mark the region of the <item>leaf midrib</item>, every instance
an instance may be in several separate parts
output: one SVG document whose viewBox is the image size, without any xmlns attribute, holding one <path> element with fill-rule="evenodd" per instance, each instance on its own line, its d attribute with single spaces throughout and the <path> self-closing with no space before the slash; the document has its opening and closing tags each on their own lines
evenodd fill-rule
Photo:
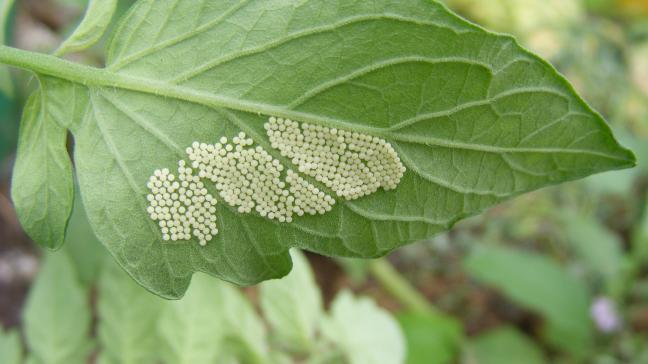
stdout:
<svg viewBox="0 0 648 364">
<path fill-rule="evenodd" d="M 470 150 L 499 154 L 504 157 L 514 153 L 552 153 L 589 154 L 615 160 L 621 160 L 631 163 L 625 159 L 596 151 L 576 149 L 546 148 L 512 148 L 478 144 L 462 143 L 436 138 L 423 137 L 415 135 L 402 135 L 394 134 L 392 129 L 382 129 L 355 124 L 318 115 L 291 110 L 282 107 L 221 96 L 185 87 L 133 76 L 73 63 L 45 55 L 28 52 L 6 47 L 0 47 L 0 62 L 7 51 L 14 53 L 13 64 L 44 74 L 87 86 L 94 86 L 108 90 L 116 88 L 171 98 L 203 105 L 215 109 L 234 110 L 256 114 L 273 115 L 335 128 L 341 128 L 374 135 L 389 140 L 459 149 Z M 356 210 L 361 207 L 351 203 L 345 203 L 353 212 L 370 219 L 385 220 L 384 216 L 367 216 L 365 209 Z M 446 221 L 432 221 L 415 219 L 413 220 L 435 225 L 448 225 Z M 450 188 L 446 183 L 441 186 L 459 193 L 469 192 L 469 190 Z M 446 111 L 439 111 L 438 114 L 455 112 L 460 105 Z M 471 191 L 474 193 L 488 195 L 487 191 Z M 551 90 L 543 89 L 538 92 L 552 92 Z M 326 192 L 329 188 L 320 188 Z M 425 176 L 420 176 L 435 183 Z M 515 91 L 503 92 L 507 94 Z M 170 148 L 176 152 L 177 148 Z M 522 92 L 532 91 L 526 89 Z"/>
<path fill-rule="evenodd" d="M 221 108 L 246 112 L 253 114 L 282 117 L 332 128 L 340 128 L 368 134 L 390 140 L 450 148 L 501 154 L 536 153 L 559 154 L 585 154 L 613 160 L 623 161 L 632 166 L 633 160 L 587 149 L 541 148 L 521 148 L 457 142 L 436 138 L 394 134 L 385 129 L 356 124 L 324 116 L 287 109 L 283 107 L 217 95 L 181 86 L 139 77 L 112 72 L 106 69 L 102 69 L 74 63 L 48 55 L 31 52 L 0 45 L 0 62 L 39 73 L 87 86 L 91 85 L 101 87 L 116 88 L 172 98 L 215 108 Z"/>
</svg>

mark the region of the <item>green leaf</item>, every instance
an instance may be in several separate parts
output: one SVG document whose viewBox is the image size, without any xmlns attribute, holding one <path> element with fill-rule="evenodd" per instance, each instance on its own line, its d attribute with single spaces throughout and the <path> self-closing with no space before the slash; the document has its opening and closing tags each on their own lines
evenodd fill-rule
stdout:
<svg viewBox="0 0 648 364">
<path fill-rule="evenodd" d="M 268 352 L 265 346 L 265 329 L 250 304 L 241 295 L 237 290 L 225 283 L 215 281 L 202 274 L 194 276 L 192 284 L 185 297 L 181 300 L 168 302 L 160 320 L 159 328 L 164 344 L 162 357 L 166 363 L 213 363 L 222 352 L 235 349 L 243 357 L 249 357 L 257 360 L 264 358 Z M 223 346 L 225 339 L 229 340 L 227 347 Z"/>
<path fill-rule="evenodd" d="M 46 254 L 43 265 L 29 294 L 23 314 L 25 334 L 28 347 L 36 362 L 44 364 L 80 364 L 85 363 L 91 347 L 90 341 L 88 336 L 90 332 L 90 314 L 86 294 L 78 282 L 73 269 L 73 265 L 64 253 Z"/>
<path fill-rule="evenodd" d="M 68 53 L 82 51 L 94 45 L 103 35 L 109 26 L 117 7 L 118 0 L 90 0 L 87 10 L 81 22 L 72 34 L 64 42 L 57 50 L 55 54 L 59 56 Z"/>
<path fill-rule="evenodd" d="M 168 302 L 160 318 L 159 331 L 163 341 L 161 357 L 165 363 L 189 364 L 194 363 L 210 363 L 214 362 L 222 344 L 223 330 L 221 308 L 218 304 L 220 300 L 219 291 L 215 288 L 216 283 L 203 275 L 196 275 L 190 288 L 181 300 Z"/>
<path fill-rule="evenodd" d="M 89 224 L 81 198 L 75 198 L 71 214 L 66 231 L 65 242 L 63 249 L 68 255 L 73 262 L 77 273 L 81 282 L 88 286 L 94 284 L 106 260 L 107 255 L 107 251 L 95 236 Z M 75 189 L 75 196 L 79 194 L 78 189 Z"/>
<path fill-rule="evenodd" d="M 566 237 L 569 243 L 577 254 L 592 271 L 600 275 L 608 285 L 616 283 L 619 278 L 624 260 L 622 249 L 622 243 L 619 237 L 615 235 L 593 218 L 579 217 L 565 218 Z"/>
<path fill-rule="evenodd" d="M 648 260 L 648 199 L 647 197 L 644 207 L 643 215 L 635 227 L 632 238 L 632 250 L 631 258 L 634 264 L 638 268 L 644 266 Z"/>
<path fill-rule="evenodd" d="M 293 268 L 290 274 L 280 280 L 266 281 L 260 285 L 260 301 L 265 317 L 269 322 L 278 341 L 293 351 L 298 352 L 306 352 L 315 345 L 315 337 L 323 312 L 322 298 L 311 269 L 305 256 L 297 250 L 292 250 L 291 255 L 293 262 Z"/>
<path fill-rule="evenodd" d="M 99 342 L 102 348 L 103 363 L 128 364 L 140 364 L 155 363 L 159 359 L 157 355 L 160 345 L 157 333 L 157 321 L 165 301 L 145 290 L 134 281 L 113 261 L 104 265 L 99 284 L 99 296 L 97 305 L 99 318 L 98 331 Z"/>
<path fill-rule="evenodd" d="M 7 364 L 18 364 L 22 363 L 22 346 L 20 340 L 20 336 L 18 332 L 14 330 L 6 332 L 0 326 L 0 363 Z"/>
<path fill-rule="evenodd" d="M 483 334 L 472 340 L 468 346 L 468 358 L 467 363 L 476 364 L 517 364 L 521 363 L 530 364 L 540 364 L 547 363 L 542 352 L 533 341 L 513 328 L 507 327 L 502 327 Z"/>
<path fill-rule="evenodd" d="M 43 247 L 57 249 L 63 244 L 66 225 L 71 212 L 73 201 L 73 182 L 71 162 L 66 149 L 67 132 L 55 120 L 55 116 L 48 111 L 47 97 L 42 95 L 44 91 L 40 90 L 30 97 L 25 107 L 21 123 L 16 160 L 13 173 L 11 195 L 21 225 L 30 238 Z"/>
<path fill-rule="evenodd" d="M 592 176 L 585 180 L 588 186 L 596 193 L 615 194 L 623 196 L 628 196 L 632 195 L 633 188 L 638 178 L 647 173 L 648 173 L 648 144 L 643 137 L 635 135 L 623 130 L 619 130 L 614 133 L 620 141 L 627 147 L 632 150 L 637 157 L 637 168 L 629 170 L 613 171 L 603 173 Z"/>
<path fill-rule="evenodd" d="M 212 282 L 219 290 L 218 295 L 220 299 L 221 308 L 220 309 L 223 316 L 223 329 L 230 344 L 234 344 L 232 349 L 234 349 L 239 353 L 238 357 L 247 359 L 243 362 L 264 363 L 269 351 L 267 344 L 266 331 L 264 324 L 256 313 L 255 309 L 247 299 L 235 288 L 229 284 L 222 282 Z"/>
<path fill-rule="evenodd" d="M 297 247 L 328 255 L 375 258 L 405 244 L 428 238 L 451 227 L 455 222 L 519 194 L 545 186 L 635 164 L 632 153 L 619 146 L 605 122 L 549 64 L 520 47 L 512 38 L 488 32 L 455 16 L 437 2 L 408 0 L 341 3 L 323 0 L 221 1 L 198 7 L 193 0 L 138 0 L 113 35 L 105 70 L 0 46 L 0 61 L 36 71 L 44 81 L 49 100 L 58 103 L 85 103 L 84 116 L 70 119 L 66 125 L 75 136 L 75 163 L 85 205 L 94 231 L 119 262 L 138 282 L 163 297 L 180 298 L 195 271 L 205 272 L 238 284 L 250 284 L 286 275 L 290 269 L 289 248 Z M 156 168 L 174 168 L 194 141 L 211 143 L 223 136 L 231 137 L 242 131 L 288 168 L 293 163 L 271 147 L 263 126 L 271 115 L 378 137 L 390 143 L 408 170 L 395 190 L 380 191 L 356 200 L 338 199 L 333 210 L 322 216 L 297 217 L 289 224 L 267 219 L 255 213 L 242 214 L 222 200 L 217 206 L 218 235 L 203 248 L 195 240 L 172 243 L 165 242 L 158 226 L 146 214 L 147 181 Z M 331 196 L 336 194 L 310 177 L 302 176 Z M 210 194 L 218 196 L 213 185 L 208 184 Z"/>
<path fill-rule="evenodd" d="M 438 314 L 425 314 L 414 312 L 407 312 L 397 316 L 404 334 L 407 346 L 407 364 L 446 364 L 455 363 L 459 352 L 463 336 L 461 322 L 451 317 Z"/>
<path fill-rule="evenodd" d="M 0 44 L 6 44 L 6 31 L 10 18 L 12 9 L 14 4 L 14 0 L 0 0 Z M 0 66 L 0 90 L 7 98 L 13 98 L 14 94 L 14 88 L 13 83 L 9 69 L 5 66 Z"/>
<path fill-rule="evenodd" d="M 544 316 L 548 320 L 545 335 L 552 345 L 578 356 L 586 354 L 593 344 L 592 323 L 589 316 L 590 302 L 589 294 L 584 284 L 575 278 L 553 261 L 541 255 L 517 251 L 507 248 L 492 246 L 476 247 L 464 262 L 464 267 L 470 275 L 479 281 L 492 286 L 500 290 L 513 301 Z"/>
<path fill-rule="evenodd" d="M 356 298 L 348 291 L 343 291 L 333 300 L 330 317 L 324 320 L 322 327 L 324 336 L 338 347 L 344 353 L 350 364 L 399 364 L 405 361 L 405 344 L 403 335 L 396 320 L 390 316 L 388 312 L 380 308 L 371 300 L 367 298 Z"/>
</svg>

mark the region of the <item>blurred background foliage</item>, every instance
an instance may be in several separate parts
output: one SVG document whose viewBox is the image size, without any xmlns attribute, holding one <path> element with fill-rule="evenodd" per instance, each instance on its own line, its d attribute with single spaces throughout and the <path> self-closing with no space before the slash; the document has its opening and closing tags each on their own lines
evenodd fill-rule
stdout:
<svg viewBox="0 0 648 364">
<path fill-rule="evenodd" d="M 407 363 L 517 364 L 522 363 L 648 363 L 648 0 L 445 0 L 448 6 L 467 18 L 490 29 L 515 35 L 521 44 L 551 61 L 595 109 L 603 114 L 624 144 L 635 151 L 639 164 L 634 170 L 611 172 L 527 194 L 463 222 L 449 232 L 423 243 L 406 246 L 382 261 L 365 261 L 328 258 L 307 254 L 318 288 L 299 288 L 314 297 L 321 293 L 322 309 L 318 310 L 317 298 L 299 300 L 290 307 L 290 288 L 227 290 L 251 306 L 253 321 L 288 341 L 278 343 L 267 338 L 255 342 L 271 351 L 255 356 L 226 340 L 220 351 L 206 353 L 209 363 L 257 363 L 264 354 L 276 363 L 384 363 L 389 357 L 397 358 L 401 338 L 407 350 Z M 207 318 L 210 311 L 193 298 L 171 304 L 161 303 L 115 271 L 91 231 L 80 203 L 76 203 L 61 257 L 51 264 L 21 231 L 7 195 L 21 106 L 35 84 L 27 73 L 0 71 L 0 320 L 5 331 L 0 330 L 0 363 L 55 362 L 32 342 L 50 340 L 53 334 L 30 303 L 38 299 L 54 303 L 62 291 L 64 305 L 77 304 L 68 316 L 75 339 L 54 344 L 73 349 L 82 359 L 63 356 L 66 360 L 145 363 L 169 360 L 183 362 L 171 343 L 188 339 L 180 328 L 201 336 L 200 319 L 182 316 L 179 312 L 204 310 Z M 79 22 L 88 0 L 23 0 L 11 9 L 4 25 L 6 42 L 17 47 L 51 53 Z M 107 358 L 125 348 L 110 340 L 121 337 L 121 345 L 127 345 L 129 336 L 112 333 L 106 321 L 114 321 L 113 330 L 124 332 L 118 320 L 143 322 L 162 336 L 158 344 L 141 344 L 157 355 L 138 352 L 136 357 Z M 278 316 L 268 315 L 268 302 L 280 301 L 301 317 L 317 317 L 290 328 L 277 329 Z M 102 65 L 104 40 L 90 50 L 69 56 L 73 61 Z M 156 315 L 119 316 L 129 306 L 128 302 L 144 302 Z M 133 301 L 103 303 L 103 292 L 122 292 Z M 379 312 L 383 326 L 372 326 L 373 319 L 362 318 L 359 312 Z M 38 289 L 37 280 L 51 279 L 58 289 Z M 178 313 L 167 307 L 162 315 L 153 308 L 161 305 L 185 305 Z M 69 279 L 53 280 L 51 269 L 63 269 L 58 274 Z M 358 316 L 353 328 L 344 327 L 345 319 Z M 132 1 L 121 0 L 118 13 L 125 11 Z M 221 339 L 193 343 L 208 347 Z M 61 267 L 61 260 L 72 262 L 67 272 Z M 309 326 L 315 336 L 300 335 Z M 211 333 L 219 337 L 237 330 Z M 50 311 L 48 318 L 66 314 Z M 338 340 L 363 336 L 366 340 Z"/>
</svg>

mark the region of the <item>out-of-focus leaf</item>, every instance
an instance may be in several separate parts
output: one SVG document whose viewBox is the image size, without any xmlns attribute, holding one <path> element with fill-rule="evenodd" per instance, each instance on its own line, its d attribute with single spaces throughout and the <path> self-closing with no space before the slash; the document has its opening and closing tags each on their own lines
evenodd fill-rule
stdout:
<svg viewBox="0 0 648 364">
<path fill-rule="evenodd" d="M 73 269 L 73 265 L 65 253 L 48 253 L 45 257 L 43 266 L 29 294 L 23 314 L 26 341 L 32 355 L 37 363 L 48 364 L 81 364 L 86 362 L 87 356 L 91 348 L 91 343 L 88 337 L 90 326 L 90 314 L 85 291 L 79 283 Z"/>
<path fill-rule="evenodd" d="M 70 218 L 68 222 L 63 248 L 75 265 L 78 276 L 82 283 L 89 285 L 95 282 L 107 256 L 107 252 L 95 236 L 89 224 L 81 198 L 75 198 Z M 75 195 L 80 196 L 77 188 Z"/>
<path fill-rule="evenodd" d="M 116 9 L 118 0 L 91 0 L 84 16 L 81 22 L 74 32 L 64 42 L 55 53 L 57 55 L 62 55 L 67 53 L 76 52 L 89 48 L 101 38 L 107 29 L 111 22 Z"/>
<path fill-rule="evenodd" d="M 507 327 L 503 327 L 491 331 L 476 338 L 469 343 L 468 348 L 467 357 L 464 362 L 467 364 L 542 364 L 547 362 L 541 351 L 534 342 L 513 328 Z"/>
<path fill-rule="evenodd" d="M 576 253 L 592 271 L 602 276 L 607 283 L 611 284 L 617 279 L 623 264 L 623 253 L 621 249 L 621 242 L 619 238 L 593 218 L 579 217 L 574 217 L 565 219 L 566 236 L 569 243 Z"/>
<path fill-rule="evenodd" d="M 291 253 L 293 268 L 290 274 L 282 279 L 263 282 L 260 286 L 260 301 L 265 317 L 269 322 L 280 342 L 295 352 L 306 352 L 313 346 L 316 332 L 322 317 L 322 298 L 307 259 L 299 250 L 293 249 Z"/>
<path fill-rule="evenodd" d="M 407 364 L 438 364 L 455 363 L 462 340 L 462 330 L 461 323 L 452 317 L 440 315 L 429 315 L 411 312 L 399 315 L 398 319 L 406 339 L 407 347 Z"/>
<path fill-rule="evenodd" d="M 66 226 L 72 209 L 74 194 L 72 166 L 66 147 L 67 131 L 57 123 L 57 119 L 51 112 L 52 105 L 46 107 L 43 94 L 39 90 L 29 98 L 24 109 L 21 123 L 16 160 L 13 172 L 11 194 L 18 218 L 25 232 L 38 244 L 49 249 L 57 249 L 63 244 Z"/>
<path fill-rule="evenodd" d="M 13 330 L 6 332 L 0 326 L 0 363 L 5 364 L 20 364 L 22 361 L 22 348 L 19 333 Z"/>
<path fill-rule="evenodd" d="M 388 312 L 380 308 L 371 300 L 367 298 L 356 298 L 348 291 L 342 291 L 334 300 L 331 311 L 331 317 L 325 319 L 322 326 L 323 334 L 340 348 L 348 360 L 350 364 L 399 364 L 405 361 L 405 340 L 402 332 L 396 320 L 390 316 Z"/>
<path fill-rule="evenodd" d="M 366 280 L 369 274 L 370 260 L 365 259 L 353 258 L 343 258 L 335 258 L 335 261 L 344 269 L 346 274 L 353 282 L 360 283 Z"/>
<path fill-rule="evenodd" d="M 7 29 L 12 8 L 13 8 L 14 0 L 0 0 L 0 43 L 6 44 L 6 29 Z M 9 98 L 13 98 L 14 94 L 14 89 L 13 84 L 9 70 L 8 66 L 0 65 L 0 92 Z"/>
<path fill-rule="evenodd" d="M 222 306 L 220 293 L 217 287 L 218 283 L 202 274 L 196 274 L 193 278 L 189 289 L 184 297 L 177 301 L 169 301 L 162 314 L 159 324 L 159 330 L 163 343 L 160 347 L 162 354 L 161 358 L 165 364 L 175 364 L 213 363 L 219 353 L 224 333 Z"/>
<path fill-rule="evenodd" d="M 99 318 L 98 331 L 99 341 L 103 350 L 101 354 L 104 363 L 125 364 L 144 364 L 156 362 L 159 345 L 156 325 L 162 307 L 165 302 L 160 298 L 147 291 L 139 285 L 120 268 L 115 262 L 107 261 L 102 271 L 99 286 L 98 311 Z M 206 303 L 202 303 L 196 307 L 198 311 Z"/>
<path fill-rule="evenodd" d="M 632 255 L 632 259 L 637 266 L 648 265 L 648 200 L 647 198 L 643 213 L 643 217 L 637 226 L 634 232 L 633 237 Z"/>
<path fill-rule="evenodd" d="M 239 348 L 241 357 L 246 359 L 247 361 L 256 362 L 268 356 L 268 348 L 266 342 L 266 330 L 264 324 L 258 316 L 254 308 L 246 298 L 242 295 L 238 289 L 231 285 L 220 281 L 216 281 L 212 280 L 212 284 L 216 286 L 219 291 L 218 295 L 222 303 L 223 326 L 226 331 L 227 340 L 236 344 Z"/>
<path fill-rule="evenodd" d="M 581 356 L 587 353 L 593 344 L 592 325 L 589 315 L 591 298 L 584 284 L 572 276 L 555 262 L 543 256 L 485 244 L 475 248 L 464 262 L 464 266 L 470 275 L 479 281 L 499 289 L 513 301 L 544 316 L 547 320 L 545 335 L 550 343 L 576 356 Z"/>
<path fill-rule="evenodd" d="M 242 295 L 239 291 L 226 283 L 211 279 L 206 274 L 196 274 L 186 295 L 181 300 L 168 302 L 160 320 L 159 327 L 164 344 L 162 357 L 165 363 L 171 364 L 194 363 L 212 363 L 222 352 L 223 340 L 227 340 L 227 350 L 232 350 L 241 358 L 245 358 L 252 362 L 260 361 L 267 356 L 265 329 L 250 303 Z"/>
</svg>

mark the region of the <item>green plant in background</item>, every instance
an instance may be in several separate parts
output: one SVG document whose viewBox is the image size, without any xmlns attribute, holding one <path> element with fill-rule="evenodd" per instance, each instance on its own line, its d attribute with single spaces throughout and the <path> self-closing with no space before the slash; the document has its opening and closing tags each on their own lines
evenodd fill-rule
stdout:
<svg viewBox="0 0 648 364">
<path fill-rule="evenodd" d="M 247 297 L 234 286 L 212 279 L 203 274 L 196 275 L 185 297 L 179 301 L 166 301 L 143 290 L 115 263 L 106 259 L 99 266 L 100 273 L 96 285 L 96 337 L 90 331 L 90 318 L 93 306 L 89 304 L 89 285 L 82 285 L 67 252 L 46 255 L 44 264 L 29 295 L 24 314 L 27 363 L 62 364 L 85 363 L 90 354 L 100 363 L 140 364 L 153 363 L 291 363 L 298 359 L 306 363 L 402 363 L 405 355 L 404 338 L 397 321 L 368 298 L 357 297 L 346 291 L 341 292 L 332 302 L 330 312 L 324 311 L 319 292 L 306 259 L 301 253 L 293 250 L 294 269 L 284 280 L 263 282 L 258 292 L 263 320 Z M 0 334 L 0 353 L 3 363 L 21 363 L 22 347 L 16 331 Z M 277 300 L 278 291 L 284 294 Z"/>
</svg>

